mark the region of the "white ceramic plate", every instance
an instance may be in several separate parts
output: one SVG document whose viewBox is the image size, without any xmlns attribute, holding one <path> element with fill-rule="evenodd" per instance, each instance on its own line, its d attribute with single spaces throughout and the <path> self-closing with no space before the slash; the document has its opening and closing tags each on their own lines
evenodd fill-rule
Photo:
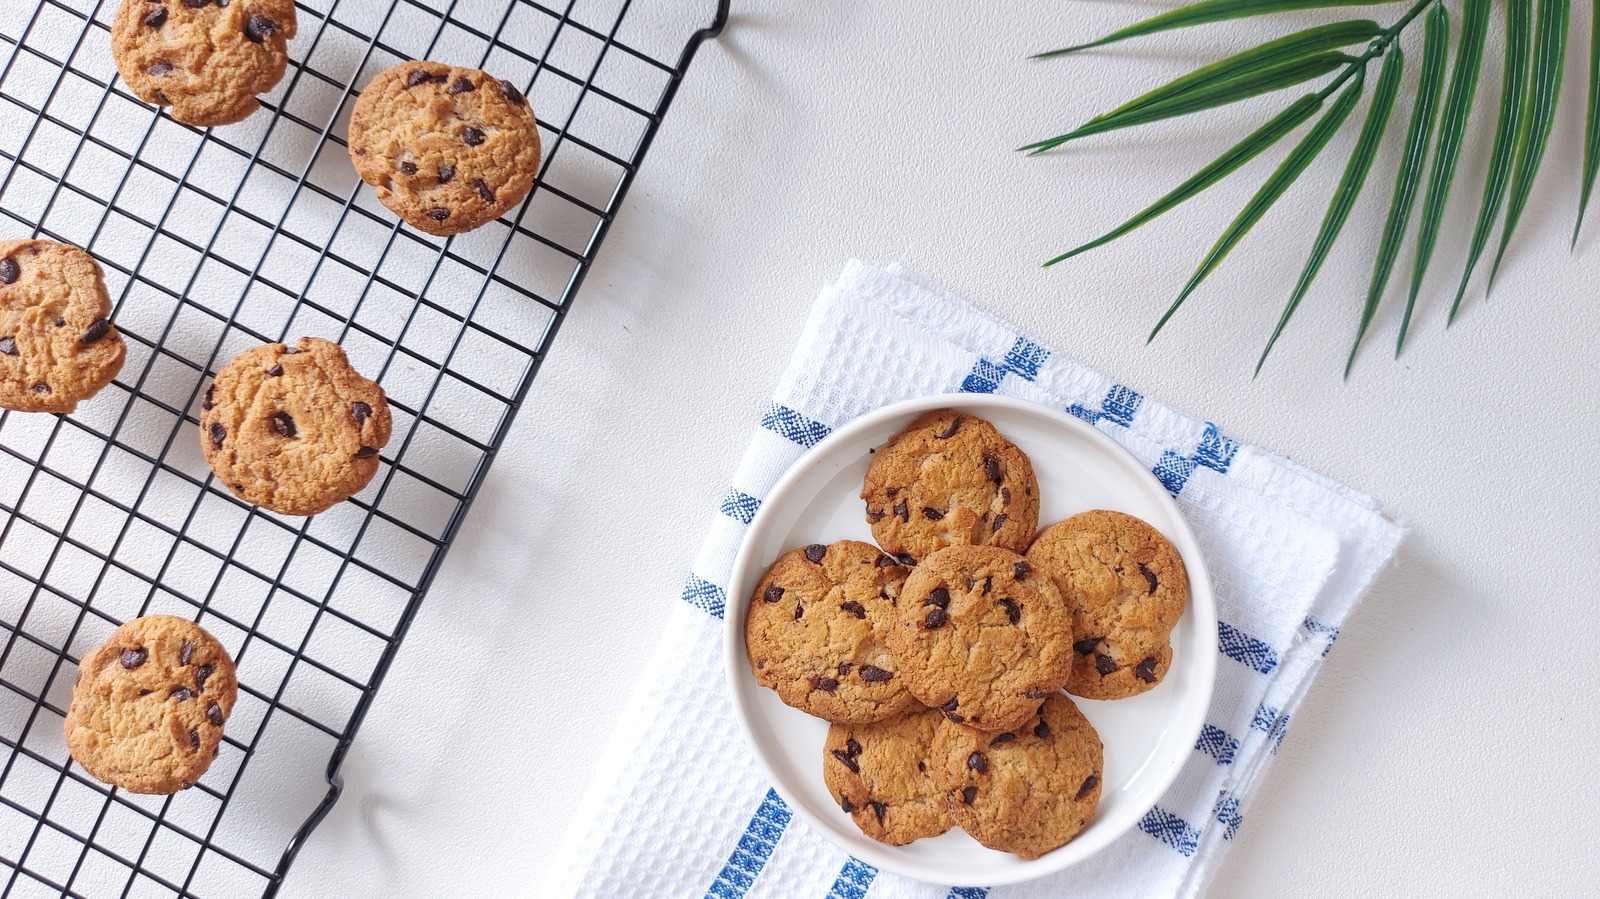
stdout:
<svg viewBox="0 0 1600 899">
<path fill-rule="evenodd" d="M 943 885 L 991 886 L 1028 880 L 1065 869 L 1100 850 L 1135 824 L 1166 790 L 1192 752 L 1210 700 L 1215 672 L 1216 618 L 1210 582 L 1196 543 L 1170 494 L 1142 464 L 1103 433 L 1067 414 L 1030 402 L 995 396 L 963 394 L 920 398 L 871 412 L 839 429 L 802 457 L 779 481 L 752 522 L 734 564 L 726 619 L 726 672 L 736 712 L 755 753 L 783 799 L 809 825 L 845 851 L 881 869 Z M 923 411 L 947 407 L 984 418 L 1031 457 L 1041 488 L 1041 526 L 1096 507 L 1119 510 L 1148 521 L 1172 541 L 1184 560 L 1190 583 L 1190 602 L 1173 635 L 1174 662 L 1162 684 L 1139 697 L 1107 702 L 1073 698 L 1103 738 L 1105 761 L 1102 796 L 1095 820 L 1068 845 L 1031 861 L 984 848 L 959 829 L 902 847 L 887 846 L 863 835 L 826 790 L 821 770 L 828 723 L 782 704 L 774 692 L 759 687 L 751 676 L 743 633 L 749 594 L 771 561 L 792 547 L 849 538 L 873 542 L 859 493 L 872 450 L 881 446 Z"/>
</svg>

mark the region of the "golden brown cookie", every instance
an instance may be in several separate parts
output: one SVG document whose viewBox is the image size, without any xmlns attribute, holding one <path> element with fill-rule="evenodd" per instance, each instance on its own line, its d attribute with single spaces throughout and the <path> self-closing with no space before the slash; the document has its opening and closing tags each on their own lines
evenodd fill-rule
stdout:
<svg viewBox="0 0 1600 899">
<path fill-rule="evenodd" d="M 790 550 L 772 564 L 753 590 L 745 624 L 746 647 L 754 678 L 760 685 L 773 689 L 786 704 L 829 721 L 858 723 L 879 720 L 917 706 L 896 669 L 896 662 L 885 641 L 907 570 L 869 544 L 846 539 L 829 545 L 815 544 Z"/>
<path fill-rule="evenodd" d="M 123 80 L 145 102 L 169 108 L 175 120 L 200 127 L 225 125 L 244 120 L 260 106 L 257 95 L 270 91 L 282 78 L 288 61 L 287 42 L 295 36 L 297 23 L 294 0 L 122 0 L 111 29 L 113 55 Z"/>
<path fill-rule="evenodd" d="M 941 715 L 933 710 L 921 708 L 870 724 L 832 724 L 825 743 L 823 761 L 824 779 L 830 793 L 866 836 L 891 845 L 903 845 L 924 837 L 937 836 L 952 827 L 943 786 L 936 781 L 928 761 Z"/>
<path fill-rule="evenodd" d="M 353 164 L 364 181 L 374 187 L 380 201 L 409 224 L 431 235 L 447 236 L 470 231 L 496 219 L 522 202 L 530 194 L 540 162 L 541 144 L 536 121 L 526 99 L 515 86 L 476 70 L 423 61 L 407 61 L 378 74 L 363 90 L 353 110 L 348 142 Z"/>
<path fill-rule="evenodd" d="M 1021 555 L 993 546 L 952 546 L 930 555 L 906 578 L 888 640 L 908 689 L 923 704 L 940 709 L 952 721 L 990 732 L 1012 729 L 1036 710 L 1040 699 L 1063 688 L 1070 675 L 1073 661 L 1071 615 L 1049 577 L 1035 571 Z"/>
<path fill-rule="evenodd" d="M 0 408 L 18 411 L 72 412 L 80 401 L 94 395 L 114 378 L 124 364 L 126 349 L 122 338 L 108 317 L 112 308 L 99 265 L 87 252 L 70 245 L 44 240 L 0 241 Z"/>
<path fill-rule="evenodd" d="M 199 625 L 173 616 L 154 615 L 127 621 L 79 663 L 79 677 L 65 722 L 66 744 L 71 755 L 92 777 L 136 793 L 169 794 L 195 784 L 218 754 L 225 724 L 234 707 L 238 689 L 234 664 L 223 646 Z"/>
<path fill-rule="evenodd" d="M 1037 480 L 1028 457 L 984 419 L 946 409 L 922 414 L 875 453 L 866 474 L 861 495 L 876 542 L 893 555 L 919 560 L 942 548 L 954 545 L 995 545 L 1018 552 L 1024 552 L 1037 531 L 1039 504 Z"/>
<path fill-rule="evenodd" d="M 339 345 L 319 338 L 301 338 L 293 349 L 283 344 L 268 344 L 243 352 L 218 373 L 201 407 L 199 436 L 203 453 L 218 478 L 244 501 L 287 515 L 313 515 L 349 498 L 367 485 L 379 468 L 379 453 L 391 435 L 391 416 L 382 387 L 353 370 Z"/>
<path fill-rule="evenodd" d="M 1051 577 L 1073 610 L 1076 660 L 1067 691 L 1086 698 L 1107 700 L 1129 697 L 1151 689 L 1163 679 L 1173 660 L 1169 637 L 1187 605 L 1188 585 L 1184 564 L 1172 544 L 1145 521 L 1120 512 L 1097 510 L 1082 513 L 1045 528 L 1028 552 L 1028 559 Z"/>
<path fill-rule="evenodd" d="M 1068 696 L 1054 692 L 1014 729 L 996 734 L 980 732 L 948 721 L 941 724 L 934 740 L 931 765 L 945 795 L 953 820 L 982 845 L 1031 860 L 1065 844 L 1081 832 L 1094 817 L 1102 788 L 1103 750 L 1099 735 Z"/>
</svg>

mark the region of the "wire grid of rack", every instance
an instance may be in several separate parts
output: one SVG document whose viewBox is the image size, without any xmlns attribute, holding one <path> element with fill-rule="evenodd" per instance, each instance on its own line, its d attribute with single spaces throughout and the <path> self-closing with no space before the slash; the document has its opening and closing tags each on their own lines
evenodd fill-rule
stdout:
<svg viewBox="0 0 1600 899">
<path fill-rule="evenodd" d="M 70 416 L 0 413 L 0 891 L 7 896 L 274 896 L 301 845 L 339 796 L 339 766 L 617 212 L 697 47 L 726 23 L 726 0 L 306 0 L 285 79 L 246 123 L 206 132 L 182 126 L 140 102 L 115 78 L 107 31 L 117 0 L 11 0 L 0 12 L 0 239 L 37 235 L 87 247 L 103 264 L 129 354 L 120 378 Z M 388 393 L 396 426 L 377 478 L 354 500 L 313 519 L 288 519 L 245 506 L 212 479 L 195 438 L 198 404 L 213 373 L 242 348 L 303 335 L 333 338 Z M 479 67 L 523 86 L 540 120 L 545 156 L 532 198 L 504 220 L 446 242 L 403 228 L 362 186 L 347 161 L 344 137 L 357 88 L 378 71 L 408 57 Z M 78 659 L 125 619 L 156 611 L 197 619 L 228 646 L 238 663 L 241 693 L 219 758 L 198 785 L 173 797 L 139 796 L 104 787 L 69 762 L 61 730 Z"/>
</svg>

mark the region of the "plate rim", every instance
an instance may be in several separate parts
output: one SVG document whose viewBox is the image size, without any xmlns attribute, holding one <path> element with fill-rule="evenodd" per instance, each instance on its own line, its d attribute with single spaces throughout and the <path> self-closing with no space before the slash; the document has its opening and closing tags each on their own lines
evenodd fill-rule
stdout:
<svg viewBox="0 0 1600 899">
<path fill-rule="evenodd" d="M 746 700 L 747 678 L 755 690 L 762 689 L 749 672 L 743 630 L 748 598 L 740 588 L 753 561 L 755 538 L 765 532 L 787 495 L 833 448 L 888 420 L 941 408 L 952 408 L 982 417 L 982 407 L 998 408 L 1049 419 L 1081 435 L 1104 451 L 1132 461 L 1168 514 L 1178 533 L 1166 535 L 1177 545 L 1187 545 L 1183 557 L 1191 593 L 1183 615 L 1199 615 L 1200 640 L 1204 646 L 1207 634 L 1216 634 L 1216 610 L 1209 571 L 1198 542 L 1174 496 L 1132 452 L 1104 432 L 1062 410 L 1031 400 L 997 394 L 941 393 L 901 400 L 867 411 L 834 430 L 790 464 L 768 492 L 740 538 L 731 569 L 723 625 L 724 682 L 740 731 L 768 784 L 824 841 L 847 854 L 885 870 L 924 882 L 944 885 L 944 878 L 933 880 L 906 865 L 908 860 L 889 844 L 852 847 L 841 845 L 830 834 L 831 825 L 815 820 L 809 808 L 795 797 L 776 771 L 751 726 L 752 709 Z M 1058 856 L 1054 851 L 991 876 L 978 877 L 986 887 L 1020 883 L 1062 871 L 1095 856 L 1130 830 L 1173 785 L 1186 764 L 1176 753 L 1162 760 L 1166 769 L 1145 783 L 1150 798 L 1116 831 L 1105 830 L 1097 845 L 1086 853 Z M 1192 746 L 1199 737 L 1214 694 L 1217 654 L 1200 652 L 1193 675 L 1197 688 L 1192 705 L 1179 706 L 1171 724 L 1173 745 Z"/>
</svg>

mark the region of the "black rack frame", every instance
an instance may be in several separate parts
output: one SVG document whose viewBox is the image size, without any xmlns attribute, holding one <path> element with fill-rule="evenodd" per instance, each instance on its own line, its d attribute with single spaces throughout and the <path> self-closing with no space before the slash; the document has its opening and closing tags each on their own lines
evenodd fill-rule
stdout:
<svg viewBox="0 0 1600 899">
<path fill-rule="evenodd" d="M 25 125 L 20 143 L 0 134 L 0 239 L 30 235 L 75 243 L 94 252 L 106 272 L 130 359 L 116 382 L 69 417 L 0 413 L 0 895 L 276 895 L 301 846 L 338 800 L 347 752 L 621 206 L 696 51 L 727 24 L 729 0 L 717 0 L 712 22 L 666 41 L 678 55 L 642 50 L 621 31 L 649 0 L 311 0 L 299 3 L 300 30 L 285 79 L 246 125 L 201 132 L 141 104 L 116 78 L 105 51 L 116 0 L 39 0 L 16 34 L 0 16 L 0 126 Z M 539 116 L 546 152 L 532 198 L 504 220 L 447 242 L 404 229 L 338 161 L 356 85 L 391 63 L 414 56 L 515 73 Z M 298 333 L 336 338 L 389 389 L 396 429 L 377 479 L 353 501 L 314 519 L 288 519 L 248 507 L 215 482 L 196 449 L 197 405 L 211 376 L 238 349 Z M 77 660 L 124 619 L 160 610 L 201 620 L 240 661 L 241 694 L 219 760 L 197 786 L 174 797 L 140 797 L 101 785 L 70 763 L 60 734 Z M 290 833 L 261 827 L 263 764 L 306 769 L 331 742 L 321 795 Z M 413 21 L 435 23 L 425 48 L 401 47 Z M 236 232 L 256 235 L 260 253 L 231 252 Z M 162 158 L 171 145 L 194 147 L 180 171 Z M 464 421 L 446 413 L 466 397 L 482 415 Z M 548 32 L 537 53 L 526 48 L 528 30 Z M 133 233 L 131 262 L 112 245 Z M 438 326 L 454 333 L 445 343 L 422 338 Z M 297 279 L 295 259 L 313 259 L 308 275 Z M 461 280 L 477 287 L 457 296 L 447 287 Z M 139 209 L 149 195 L 159 198 L 153 214 Z M 339 285 L 360 284 L 351 304 Z M 261 184 L 289 189 L 275 201 Z M 556 59 L 566 50 L 588 68 Z"/>
</svg>

